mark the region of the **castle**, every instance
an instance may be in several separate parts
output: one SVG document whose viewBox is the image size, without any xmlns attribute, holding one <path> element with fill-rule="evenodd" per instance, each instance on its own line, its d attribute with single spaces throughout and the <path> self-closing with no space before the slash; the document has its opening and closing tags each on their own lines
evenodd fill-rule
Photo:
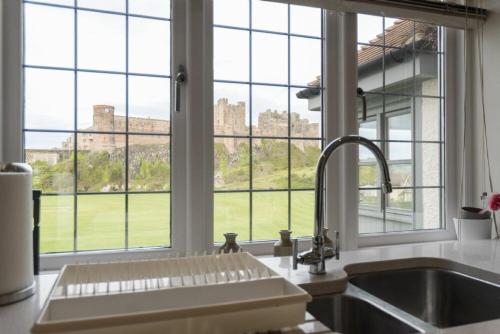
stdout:
<svg viewBox="0 0 500 334">
<path fill-rule="evenodd" d="M 124 132 L 126 127 L 126 116 L 115 115 L 115 107 L 108 105 L 93 105 L 93 125 L 83 131 L 105 132 L 101 134 L 83 132 L 78 134 L 78 149 L 86 151 L 98 151 L 105 150 L 110 152 L 117 148 L 123 148 L 126 144 L 124 135 L 114 135 L 109 132 Z M 311 123 L 306 119 L 302 119 L 297 112 L 278 111 L 269 109 L 258 114 L 258 125 L 252 125 L 252 136 L 271 137 L 288 137 L 288 115 L 290 119 L 290 132 L 292 136 L 299 137 L 320 138 L 320 128 L 318 123 Z M 246 107 L 244 101 L 236 104 L 230 104 L 227 98 L 220 98 L 214 106 L 214 135 L 226 135 L 245 136 L 249 135 L 249 127 L 246 123 Z M 170 120 L 163 120 L 128 116 L 128 130 L 132 133 L 170 133 Z M 140 136 L 129 136 L 129 145 L 166 144 L 170 138 L 163 136 Z M 217 140 L 223 143 L 230 154 L 236 151 L 238 138 L 223 137 Z M 293 142 L 298 148 L 303 149 L 308 146 L 319 147 L 319 141 L 302 140 Z M 72 150 L 74 146 L 74 135 L 62 143 L 62 150 Z M 254 139 L 254 143 L 259 143 L 261 139 Z"/>
</svg>

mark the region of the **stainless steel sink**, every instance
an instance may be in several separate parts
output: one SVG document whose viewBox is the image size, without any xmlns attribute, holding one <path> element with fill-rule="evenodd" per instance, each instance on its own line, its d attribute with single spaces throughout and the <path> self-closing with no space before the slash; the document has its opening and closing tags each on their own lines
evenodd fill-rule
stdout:
<svg viewBox="0 0 500 334">
<path fill-rule="evenodd" d="M 333 331 L 340 332 L 344 334 L 355 334 L 359 333 L 368 334 L 380 334 L 419 333 L 419 331 L 388 313 L 364 300 L 345 293 L 344 294 L 323 296 L 315 297 L 311 303 L 309 303 L 307 309 L 314 317 L 328 327 Z"/>
<path fill-rule="evenodd" d="M 441 269 L 418 268 L 360 274 L 349 279 L 350 283 L 376 297 L 438 328 L 443 328 L 468 324 L 500 318 L 500 286 L 455 272 Z"/>
</svg>

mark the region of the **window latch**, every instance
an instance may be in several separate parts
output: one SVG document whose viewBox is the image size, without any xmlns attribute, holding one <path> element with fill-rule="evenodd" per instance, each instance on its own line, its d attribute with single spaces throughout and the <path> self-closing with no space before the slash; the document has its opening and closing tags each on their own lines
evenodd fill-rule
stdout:
<svg viewBox="0 0 500 334">
<path fill-rule="evenodd" d="M 184 66 L 183 65 L 179 65 L 177 74 L 175 78 L 175 94 L 174 98 L 175 102 L 174 104 L 175 108 L 175 112 L 180 112 L 181 110 L 181 85 L 185 83 L 187 79 L 187 77 Z"/>
</svg>

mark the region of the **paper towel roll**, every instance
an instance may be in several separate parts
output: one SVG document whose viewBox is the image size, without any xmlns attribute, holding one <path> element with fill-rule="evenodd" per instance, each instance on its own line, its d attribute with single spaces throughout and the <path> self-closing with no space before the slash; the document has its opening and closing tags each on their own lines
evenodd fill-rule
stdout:
<svg viewBox="0 0 500 334">
<path fill-rule="evenodd" d="M 32 177 L 31 173 L 12 172 L 0 172 L 0 289 L 0 296 L 15 292 L 32 286 L 34 280 L 33 263 L 32 224 L 33 212 L 32 189 Z"/>
</svg>

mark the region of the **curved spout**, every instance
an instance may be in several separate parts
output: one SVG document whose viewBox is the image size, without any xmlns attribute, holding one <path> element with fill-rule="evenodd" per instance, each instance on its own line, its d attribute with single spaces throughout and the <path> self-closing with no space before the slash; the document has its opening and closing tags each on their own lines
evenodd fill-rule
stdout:
<svg viewBox="0 0 500 334">
<path fill-rule="evenodd" d="M 370 150 L 375 156 L 382 171 L 383 180 L 382 185 L 382 190 L 385 194 L 392 192 L 392 187 L 387 163 L 383 153 L 373 142 L 363 137 L 355 135 L 350 135 L 336 139 L 329 143 L 323 151 L 322 151 L 317 164 L 316 174 L 315 205 L 315 236 L 320 236 L 324 225 L 323 209 L 324 195 L 324 175 L 327 162 L 332 153 L 345 144 L 359 144 Z"/>
</svg>

